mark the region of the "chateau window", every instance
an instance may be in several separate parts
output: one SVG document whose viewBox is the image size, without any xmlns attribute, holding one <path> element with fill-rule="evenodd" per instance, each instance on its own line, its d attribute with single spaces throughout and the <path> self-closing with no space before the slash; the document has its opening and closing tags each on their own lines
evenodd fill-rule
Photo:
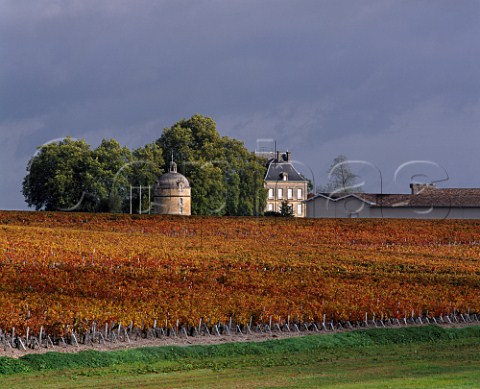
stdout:
<svg viewBox="0 0 480 389">
<path fill-rule="evenodd" d="M 301 199 L 303 198 L 302 189 L 300 188 L 298 189 L 297 190 L 297 199 Z"/>
<path fill-rule="evenodd" d="M 273 188 L 269 188 L 268 191 L 268 197 L 269 199 L 273 199 L 274 197 L 274 190 Z"/>
<path fill-rule="evenodd" d="M 268 211 L 273 211 L 273 204 L 269 203 L 267 207 Z"/>
<path fill-rule="evenodd" d="M 287 191 L 287 198 L 289 199 L 293 199 L 293 190 L 292 188 L 288 188 Z"/>
<path fill-rule="evenodd" d="M 282 199 L 283 197 L 283 188 L 278 188 L 278 199 Z"/>
<path fill-rule="evenodd" d="M 287 173 L 283 173 L 283 181 L 287 181 L 288 179 L 288 174 Z"/>
<path fill-rule="evenodd" d="M 297 207 L 297 216 L 301 216 L 302 214 L 302 204 L 298 204 Z"/>
</svg>

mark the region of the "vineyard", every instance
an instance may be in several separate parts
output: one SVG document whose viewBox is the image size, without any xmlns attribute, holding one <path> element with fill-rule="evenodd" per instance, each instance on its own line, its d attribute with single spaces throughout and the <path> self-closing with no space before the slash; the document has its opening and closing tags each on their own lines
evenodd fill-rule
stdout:
<svg viewBox="0 0 480 389">
<path fill-rule="evenodd" d="M 122 327 L 184 331 L 186 335 L 204 325 L 206 331 L 219 331 L 221 323 L 235 323 L 240 329 L 275 323 L 297 325 L 320 323 L 351 324 L 370 318 L 386 321 L 417 317 L 430 318 L 458 315 L 470 316 L 480 311 L 480 221 L 344 220 L 324 220 L 269 218 L 239 218 L 132 216 L 128 215 L 28 212 L 6 212 L 0 212 L 0 333 L 22 335 L 45 333 L 53 337 L 91 331 L 92 327 L 109 330 Z"/>
</svg>

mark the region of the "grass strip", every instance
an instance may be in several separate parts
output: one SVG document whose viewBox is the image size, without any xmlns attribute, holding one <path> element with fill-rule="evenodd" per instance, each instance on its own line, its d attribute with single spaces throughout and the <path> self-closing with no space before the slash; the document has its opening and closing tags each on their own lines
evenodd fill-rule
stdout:
<svg viewBox="0 0 480 389">
<path fill-rule="evenodd" d="M 281 354 L 285 355 L 303 352 L 330 351 L 379 345 L 421 343 L 467 339 L 473 338 L 480 339 L 480 326 L 471 326 L 460 328 L 449 328 L 433 326 L 359 330 L 334 334 L 316 335 L 258 342 L 240 343 L 229 343 L 214 345 L 172 346 L 151 347 L 112 351 L 84 351 L 76 353 L 67 353 L 51 352 L 43 354 L 28 354 L 17 359 L 6 357 L 0 357 L 0 374 L 5 375 L 11 374 L 68 369 L 91 368 L 100 368 L 133 363 L 152 363 L 160 360 L 173 361 L 188 359 L 192 361 L 212 357 L 222 357 Z"/>
</svg>

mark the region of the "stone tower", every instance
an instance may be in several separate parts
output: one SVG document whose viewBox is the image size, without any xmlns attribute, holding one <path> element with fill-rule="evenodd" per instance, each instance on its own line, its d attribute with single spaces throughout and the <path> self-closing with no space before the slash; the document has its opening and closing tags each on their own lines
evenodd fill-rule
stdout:
<svg viewBox="0 0 480 389">
<path fill-rule="evenodd" d="M 191 189 L 187 178 L 181 174 L 177 172 L 177 166 L 172 157 L 172 161 L 170 164 L 170 171 L 161 176 L 157 181 L 154 188 L 154 195 L 153 212 L 156 214 L 183 215 L 191 215 Z"/>
</svg>

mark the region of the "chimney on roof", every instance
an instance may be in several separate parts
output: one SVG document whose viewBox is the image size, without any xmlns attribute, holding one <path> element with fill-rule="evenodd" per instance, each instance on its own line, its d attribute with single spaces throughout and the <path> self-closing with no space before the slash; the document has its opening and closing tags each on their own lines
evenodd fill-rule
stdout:
<svg viewBox="0 0 480 389">
<path fill-rule="evenodd" d="M 286 152 L 286 161 L 290 163 L 291 161 L 291 152 L 287 151 Z"/>
<path fill-rule="evenodd" d="M 275 162 L 277 162 L 277 163 L 281 162 L 281 151 L 278 151 L 277 149 L 276 154 L 276 158 Z"/>
<path fill-rule="evenodd" d="M 428 189 L 436 189 L 436 188 L 435 184 L 427 183 L 411 183 L 410 186 L 412 196 L 420 193 Z"/>
</svg>

